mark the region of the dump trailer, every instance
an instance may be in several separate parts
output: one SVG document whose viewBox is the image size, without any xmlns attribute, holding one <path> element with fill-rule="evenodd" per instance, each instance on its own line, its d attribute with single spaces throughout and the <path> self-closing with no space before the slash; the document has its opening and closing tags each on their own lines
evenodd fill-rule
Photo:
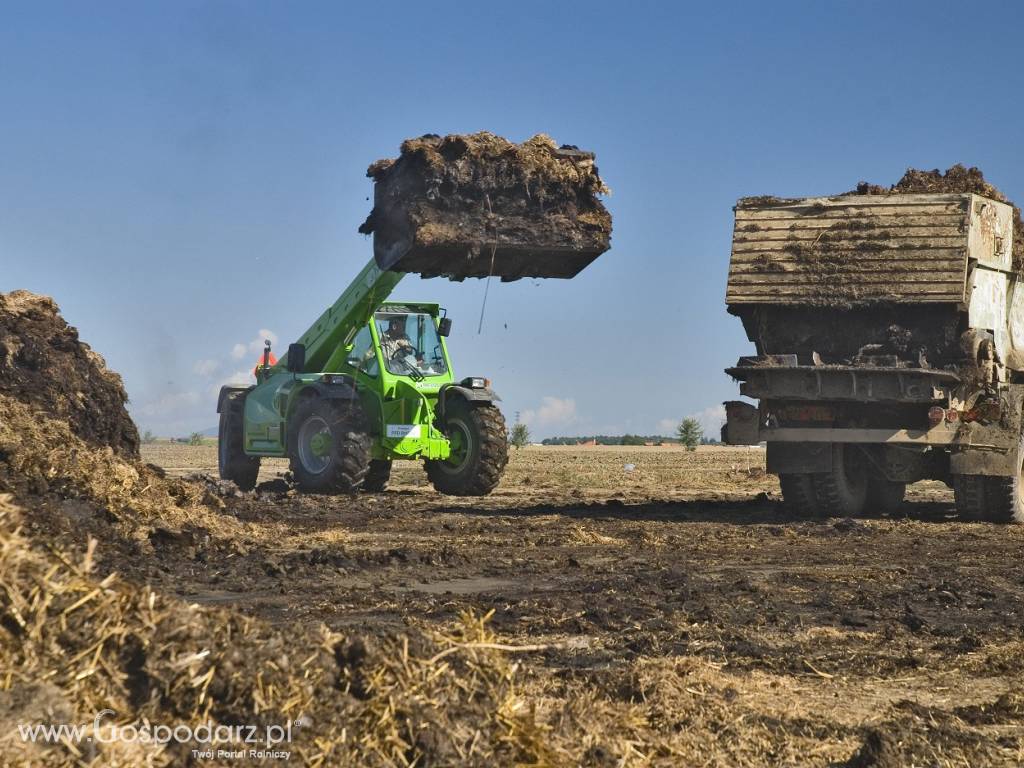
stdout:
<svg viewBox="0 0 1024 768">
<path fill-rule="evenodd" d="M 736 208 L 726 300 L 729 313 L 739 317 L 756 350 L 725 371 L 740 383 L 740 394 L 755 401 L 727 401 L 722 441 L 733 445 L 766 444 L 767 471 L 778 475 L 786 505 L 808 516 L 893 510 L 902 502 L 907 484 L 924 479 L 942 480 L 954 488 L 957 512 L 964 519 L 1006 522 L 1024 520 L 1021 437 L 1024 396 L 1024 285 L 1012 256 L 1013 214 L 1011 206 L 974 194 L 890 194 L 789 199 L 766 197 L 740 199 Z"/>
</svg>

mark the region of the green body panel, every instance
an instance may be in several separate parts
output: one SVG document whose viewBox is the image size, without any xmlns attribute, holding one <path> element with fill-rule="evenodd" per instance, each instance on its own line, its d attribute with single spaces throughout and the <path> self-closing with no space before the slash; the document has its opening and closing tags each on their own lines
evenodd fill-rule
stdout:
<svg viewBox="0 0 1024 768">
<path fill-rule="evenodd" d="M 438 346 L 445 365 L 445 373 L 425 376 L 420 380 L 392 373 L 386 366 L 374 317 L 374 312 L 422 313 L 430 316 L 436 329 L 441 310 L 436 303 L 385 301 L 404 274 L 381 271 L 372 259 L 336 302 L 299 339 L 306 347 L 306 363 L 301 373 L 287 372 L 287 354 L 277 365 L 257 371 L 257 384 L 246 396 L 244 414 L 244 445 L 246 454 L 281 457 L 287 454 L 288 422 L 305 390 L 312 386 L 320 388 L 320 395 L 351 397 L 351 388 L 346 382 L 355 381 L 356 391 L 374 439 L 371 451 L 374 459 L 447 459 L 450 454 L 450 442 L 434 425 L 439 392 L 443 385 L 453 383 L 453 375 L 444 337 L 438 337 Z M 357 366 L 349 357 L 356 335 L 368 326 L 376 365 L 373 374 L 368 372 L 367 357 Z M 331 381 L 338 373 L 345 377 L 340 383 Z"/>
</svg>

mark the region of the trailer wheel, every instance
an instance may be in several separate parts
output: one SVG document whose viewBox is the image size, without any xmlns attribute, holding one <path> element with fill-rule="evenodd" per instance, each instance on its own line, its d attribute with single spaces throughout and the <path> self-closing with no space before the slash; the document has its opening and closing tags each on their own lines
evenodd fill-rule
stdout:
<svg viewBox="0 0 1024 768">
<path fill-rule="evenodd" d="M 907 483 L 891 481 L 879 472 L 872 472 L 867 478 L 867 487 L 866 508 L 870 511 L 892 512 L 897 510 L 904 501 Z"/>
<path fill-rule="evenodd" d="M 368 492 L 383 492 L 387 488 L 389 481 L 392 468 L 392 460 L 371 460 L 368 471 L 361 487 L 362 490 Z"/>
<path fill-rule="evenodd" d="M 255 487 L 260 467 L 260 458 L 249 456 L 244 452 L 244 398 L 236 395 L 232 395 L 225 398 L 220 416 L 218 434 L 218 467 L 220 479 L 233 481 L 241 490 L 248 491 Z"/>
<path fill-rule="evenodd" d="M 1024 522 L 1024 436 L 1018 444 L 1017 473 L 1009 477 L 997 476 L 959 475 L 954 477 L 955 500 L 958 514 L 962 519 L 996 523 Z"/>
<path fill-rule="evenodd" d="M 984 520 L 986 516 L 986 503 L 988 478 L 981 475 L 954 475 L 953 480 L 955 507 L 959 518 L 965 521 L 977 521 Z"/>
<path fill-rule="evenodd" d="M 814 474 L 814 488 L 821 514 L 829 513 L 846 517 L 857 516 L 863 512 L 867 498 L 868 488 L 868 474 L 863 455 L 858 450 L 847 445 L 837 443 L 832 445 L 832 472 Z"/>
<path fill-rule="evenodd" d="M 491 404 L 472 404 L 462 399 L 453 399 L 449 402 L 443 429 L 451 442 L 452 452 L 447 460 L 426 460 L 425 466 L 428 477 L 437 491 L 448 495 L 465 496 L 482 496 L 490 493 L 499 482 L 508 459 L 506 425 L 501 412 Z"/>
<path fill-rule="evenodd" d="M 299 404 L 289 423 L 289 455 L 292 471 L 299 490 L 312 493 L 352 493 L 360 488 L 369 469 L 371 440 L 366 430 L 362 410 L 358 402 L 351 400 L 330 400 L 311 398 Z"/>
<path fill-rule="evenodd" d="M 814 486 L 814 476 L 806 473 L 798 473 L 796 474 L 780 474 L 779 479 L 783 497 L 783 502 L 787 510 L 794 514 L 805 517 L 819 516 L 819 508 Z"/>
</svg>

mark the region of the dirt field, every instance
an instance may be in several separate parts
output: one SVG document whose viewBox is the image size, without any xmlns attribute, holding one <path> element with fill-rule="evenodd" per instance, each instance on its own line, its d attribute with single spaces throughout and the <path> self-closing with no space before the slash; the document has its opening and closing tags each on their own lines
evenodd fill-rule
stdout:
<svg viewBox="0 0 1024 768">
<path fill-rule="evenodd" d="M 689 739 L 705 744 L 707 764 L 894 765 L 942 765 L 1019 764 L 1024 761 L 1024 566 L 1024 527 L 954 523 L 951 494 L 938 482 L 913 485 L 899 517 L 809 520 L 789 518 L 781 507 L 777 481 L 763 472 L 763 452 L 747 449 L 531 447 L 514 452 L 505 478 L 494 494 L 479 500 L 437 496 L 417 463 L 396 464 L 391 490 L 354 497 L 305 497 L 275 491 L 228 499 L 223 524 L 200 529 L 187 540 L 153 541 L 157 557 L 137 559 L 129 576 L 197 603 L 226 605 L 280 624 L 323 622 L 339 631 L 381 635 L 413 625 L 447 626 L 467 609 L 486 616 L 503 641 L 540 648 L 518 655 L 520 688 L 544 722 L 573 717 L 588 765 L 678 764 L 677 745 Z M 216 453 L 211 446 L 143 445 L 143 458 L 176 475 L 215 471 Z M 584 713 L 618 708 L 621 729 L 638 735 L 610 746 Z M 276 460 L 265 466 L 260 480 L 271 480 L 287 468 Z"/>
</svg>

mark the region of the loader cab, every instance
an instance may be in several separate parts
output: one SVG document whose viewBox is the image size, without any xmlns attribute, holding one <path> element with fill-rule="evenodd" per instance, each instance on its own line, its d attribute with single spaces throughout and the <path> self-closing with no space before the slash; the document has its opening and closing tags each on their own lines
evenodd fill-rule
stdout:
<svg viewBox="0 0 1024 768">
<path fill-rule="evenodd" d="M 346 357 L 349 366 L 373 379 L 383 379 L 384 389 L 393 389 L 397 379 L 411 380 L 417 389 L 432 389 L 451 380 L 451 367 L 442 333 L 450 324 L 439 319 L 440 308 L 433 304 L 387 304 L 378 309 L 371 320 L 354 337 Z"/>
</svg>

